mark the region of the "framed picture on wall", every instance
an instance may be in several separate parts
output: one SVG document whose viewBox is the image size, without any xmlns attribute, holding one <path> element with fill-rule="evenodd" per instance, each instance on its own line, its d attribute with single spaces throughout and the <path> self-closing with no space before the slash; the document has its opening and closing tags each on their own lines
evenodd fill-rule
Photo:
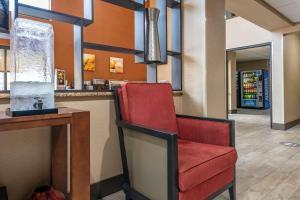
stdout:
<svg viewBox="0 0 300 200">
<path fill-rule="evenodd" d="M 90 71 L 94 72 L 96 69 L 96 62 L 95 58 L 96 58 L 94 54 L 85 54 L 83 55 L 84 63 L 84 71 Z"/>
<path fill-rule="evenodd" d="M 123 58 L 110 57 L 110 72 L 113 73 L 124 73 Z"/>
<path fill-rule="evenodd" d="M 61 69 L 55 69 L 55 79 L 56 85 L 55 83 L 56 88 L 54 89 L 58 90 L 62 90 L 66 89 L 66 71 Z"/>
</svg>

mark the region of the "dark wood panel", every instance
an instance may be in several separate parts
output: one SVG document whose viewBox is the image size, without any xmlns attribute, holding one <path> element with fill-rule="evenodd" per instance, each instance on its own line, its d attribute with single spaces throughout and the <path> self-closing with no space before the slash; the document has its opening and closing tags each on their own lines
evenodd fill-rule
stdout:
<svg viewBox="0 0 300 200">
<path fill-rule="evenodd" d="M 142 10 L 144 9 L 144 5 L 136 2 L 133 0 L 102 0 L 102 1 L 116 5 L 127 9 L 134 10 Z"/>
<path fill-rule="evenodd" d="M 67 150 L 68 144 L 67 131 L 68 124 L 71 124 L 71 144 L 70 142 L 71 150 L 71 154 L 70 156 L 71 164 L 70 168 L 71 172 L 71 195 L 70 199 L 75 200 L 90 200 L 90 112 L 67 108 L 59 108 L 59 114 L 54 114 L 36 115 L 32 116 L 14 117 L 7 116 L 4 112 L 0 112 L 0 131 L 13 130 L 17 130 L 29 128 L 33 128 L 47 126 L 52 126 L 52 139 L 51 150 L 52 156 L 51 161 L 51 180 L 54 187 L 67 194 L 67 184 L 68 178 L 67 167 L 68 159 Z"/>
<path fill-rule="evenodd" d="M 113 46 L 101 44 L 98 44 L 85 42 L 84 41 L 83 48 L 88 49 L 92 49 L 96 50 L 105 51 L 115 52 L 129 54 L 140 54 L 144 52 L 142 51 L 141 51 L 133 49 L 126 48 Z"/>
<path fill-rule="evenodd" d="M 55 126 L 67 124 L 71 122 L 71 118 L 61 118 L 57 119 L 44 119 L 29 121 L 13 122 L 5 124 L 0 124 L 0 131 L 7 131 L 23 129 L 27 129 L 34 128 L 51 126 Z"/>
<path fill-rule="evenodd" d="M 181 7 L 180 6 L 180 2 L 177 0 L 167 0 L 167 6 L 171 8 Z"/>
<path fill-rule="evenodd" d="M 50 119 L 58 119 L 67 118 L 71 118 L 73 113 L 82 112 L 81 110 L 68 108 L 59 108 L 58 114 L 54 114 L 38 115 L 27 116 L 19 117 L 12 117 L 8 116 L 5 112 L 0 112 L 0 125 L 2 125 L 8 123 L 27 122 L 34 121 L 38 121 Z"/>
<path fill-rule="evenodd" d="M 51 176 L 52 174 L 51 182 L 54 188 L 55 188 L 66 194 L 68 193 L 68 178 L 67 180 L 68 174 L 68 147 L 67 143 L 68 137 L 68 125 L 64 124 L 66 125 L 60 126 L 56 126 L 52 127 L 52 133 L 51 138 L 52 136 L 51 145 Z"/>
<path fill-rule="evenodd" d="M 181 52 L 167 51 L 167 54 L 170 56 L 178 56 L 183 54 Z"/>
<path fill-rule="evenodd" d="M 90 148 L 85 148 L 90 146 L 90 112 L 81 112 L 79 113 L 74 113 L 72 118 L 71 129 L 71 185 L 72 191 L 71 189 L 72 200 L 86 200 L 90 198 Z"/>
<path fill-rule="evenodd" d="M 63 22 L 76 25 L 83 26 L 87 26 L 93 23 L 93 21 L 91 20 L 86 19 L 70 15 L 53 11 L 39 8 L 19 3 L 18 6 L 18 13 L 21 14 L 25 15 L 39 18 L 43 19 L 54 20 Z"/>
</svg>

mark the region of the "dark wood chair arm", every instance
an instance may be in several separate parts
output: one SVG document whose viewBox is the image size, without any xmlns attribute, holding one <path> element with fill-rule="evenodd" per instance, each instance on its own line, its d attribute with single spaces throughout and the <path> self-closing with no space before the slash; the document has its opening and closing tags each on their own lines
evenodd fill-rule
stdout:
<svg viewBox="0 0 300 200">
<path fill-rule="evenodd" d="M 131 124 L 124 121 L 116 121 L 118 127 L 123 128 L 125 128 L 140 132 L 144 134 L 146 134 L 155 137 L 167 140 L 177 140 L 177 134 L 153 129 L 138 125 L 134 124 Z"/>
</svg>

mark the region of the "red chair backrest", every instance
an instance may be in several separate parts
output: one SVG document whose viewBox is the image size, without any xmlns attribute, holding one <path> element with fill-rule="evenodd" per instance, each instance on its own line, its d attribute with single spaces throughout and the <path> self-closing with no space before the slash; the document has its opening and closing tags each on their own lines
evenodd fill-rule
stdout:
<svg viewBox="0 0 300 200">
<path fill-rule="evenodd" d="M 120 106 L 121 115 L 123 120 L 129 123 L 140 125 L 145 127 L 168 132 L 177 133 L 178 131 L 176 119 L 176 115 L 174 103 L 173 99 L 172 88 L 170 84 L 162 84 L 156 83 L 152 84 L 142 83 L 127 83 L 118 90 Z"/>
</svg>

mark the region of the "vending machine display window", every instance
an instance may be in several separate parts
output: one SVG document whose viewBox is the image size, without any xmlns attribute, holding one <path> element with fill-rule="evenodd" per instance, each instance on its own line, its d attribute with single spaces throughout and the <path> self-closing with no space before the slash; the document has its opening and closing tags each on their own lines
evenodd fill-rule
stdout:
<svg viewBox="0 0 300 200">
<path fill-rule="evenodd" d="M 241 72 L 241 107 L 248 108 L 266 108 L 266 110 L 269 106 L 268 99 L 265 97 L 268 97 L 268 74 L 266 70 L 255 70 L 253 71 L 245 71 Z"/>
</svg>

